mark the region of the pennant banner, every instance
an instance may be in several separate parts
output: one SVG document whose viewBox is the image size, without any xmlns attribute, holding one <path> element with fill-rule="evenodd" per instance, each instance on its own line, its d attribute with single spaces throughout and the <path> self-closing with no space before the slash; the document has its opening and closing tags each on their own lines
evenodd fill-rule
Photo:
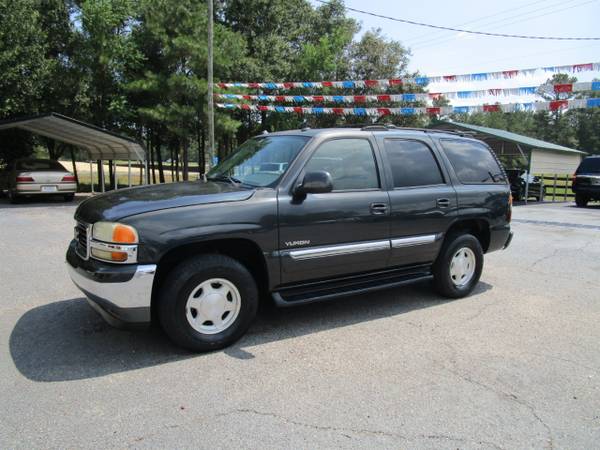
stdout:
<svg viewBox="0 0 600 450">
<path fill-rule="evenodd" d="M 540 90 L 547 92 L 562 93 L 592 91 L 600 91 L 600 82 L 578 82 L 576 83 L 534 86 L 502 89 L 491 89 L 447 92 L 425 93 L 417 93 L 390 95 L 385 94 L 373 95 L 256 95 L 230 94 L 215 94 L 215 98 L 222 100 L 242 100 L 287 103 L 352 103 L 383 102 L 408 102 L 425 101 L 444 97 L 450 99 L 480 98 L 490 96 L 518 96 L 535 95 Z"/>
<path fill-rule="evenodd" d="M 551 66 L 526 69 L 476 73 L 456 75 L 448 75 L 429 77 L 420 77 L 397 79 L 365 80 L 325 81 L 268 82 L 260 82 L 254 83 L 240 82 L 216 83 L 221 89 L 236 88 L 265 89 L 271 90 L 276 89 L 286 90 L 300 88 L 326 88 L 330 87 L 347 89 L 360 88 L 385 88 L 405 84 L 426 85 L 430 83 L 453 82 L 464 82 L 514 78 L 520 76 L 530 76 L 539 71 L 546 73 L 557 73 L 593 71 L 600 71 L 600 62 L 559 66 Z"/>
<path fill-rule="evenodd" d="M 421 107 L 386 108 L 385 107 L 371 108 L 356 107 L 352 108 L 319 107 L 283 106 L 240 104 L 227 104 L 217 103 L 216 106 L 220 109 L 276 112 L 306 114 L 330 114 L 344 116 L 375 116 L 398 115 L 414 115 L 425 114 L 434 115 L 443 114 L 485 112 L 545 111 L 554 111 L 575 108 L 587 108 L 600 107 L 600 98 L 564 100 L 541 102 L 498 104 L 469 106 Z"/>
</svg>

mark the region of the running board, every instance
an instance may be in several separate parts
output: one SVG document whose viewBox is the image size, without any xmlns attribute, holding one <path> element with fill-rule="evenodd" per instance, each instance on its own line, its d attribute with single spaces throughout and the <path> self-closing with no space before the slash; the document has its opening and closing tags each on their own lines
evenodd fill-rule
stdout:
<svg viewBox="0 0 600 450">
<path fill-rule="evenodd" d="M 396 287 L 432 278 L 430 264 L 406 269 L 397 269 L 334 279 L 286 287 L 273 292 L 272 296 L 276 305 L 282 307 L 286 307 L 322 301 L 346 296 L 359 294 Z"/>
</svg>

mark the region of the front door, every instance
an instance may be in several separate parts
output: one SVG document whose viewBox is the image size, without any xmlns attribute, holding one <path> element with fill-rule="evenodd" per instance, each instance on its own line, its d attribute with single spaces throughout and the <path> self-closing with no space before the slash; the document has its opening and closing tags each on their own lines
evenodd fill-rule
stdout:
<svg viewBox="0 0 600 450">
<path fill-rule="evenodd" d="M 328 140 L 320 144 L 312 153 L 299 175 L 299 180 L 308 172 L 322 170 L 329 172 L 333 183 L 333 192 L 319 194 L 309 194 L 302 200 L 294 199 L 290 193 L 280 192 L 278 197 L 280 231 L 279 246 L 281 253 L 282 280 L 284 284 L 363 272 L 387 267 L 389 255 L 389 195 L 383 188 L 378 168 L 381 164 L 369 139 L 348 137 Z"/>
<path fill-rule="evenodd" d="M 379 143 L 383 151 L 384 164 L 393 185 L 389 193 L 391 204 L 390 231 L 391 247 L 390 266 L 403 266 L 433 262 L 440 249 L 443 239 L 443 234 L 457 213 L 457 195 L 441 162 L 432 141 L 426 136 L 420 139 L 382 138 Z"/>
</svg>

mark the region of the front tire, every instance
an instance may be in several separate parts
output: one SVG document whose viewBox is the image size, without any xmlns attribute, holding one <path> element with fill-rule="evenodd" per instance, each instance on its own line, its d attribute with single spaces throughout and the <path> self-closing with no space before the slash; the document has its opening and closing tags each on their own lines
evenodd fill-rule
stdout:
<svg viewBox="0 0 600 450">
<path fill-rule="evenodd" d="M 589 198 L 586 196 L 582 194 L 576 194 L 575 198 L 576 206 L 579 207 L 586 207 L 589 201 Z"/>
<path fill-rule="evenodd" d="M 237 261 L 224 255 L 201 255 L 184 261 L 173 269 L 163 282 L 159 292 L 158 305 L 158 314 L 161 325 L 168 336 L 178 345 L 187 349 L 200 352 L 221 349 L 238 340 L 247 330 L 256 315 L 259 297 L 255 280 L 247 269 Z"/>
<path fill-rule="evenodd" d="M 478 239 L 474 236 L 470 234 L 448 235 L 433 267 L 434 285 L 438 293 L 446 297 L 453 298 L 461 298 L 469 295 L 479 281 L 482 272 L 484 259 L 482 247 Z"/>
</svg>

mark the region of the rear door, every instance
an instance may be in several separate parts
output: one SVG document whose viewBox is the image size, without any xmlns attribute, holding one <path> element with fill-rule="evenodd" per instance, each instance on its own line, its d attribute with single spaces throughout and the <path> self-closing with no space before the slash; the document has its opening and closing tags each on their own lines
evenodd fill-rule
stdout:
<svg viewBox="0 0 600 450">
<path fill-rule="evenodd" d="M 329 172 L 333 182 L 333 192 L 319 194 L 309 194 L 302 200 L 295 199 L 289 190 L 280 190 L 278 200 L 279 207 L 280 233 L 279 243 L 283 283 L 291 283 L 363 272 L 386 268 L 389 256 L 389 194 L 383 189 L 381 177 L 378 169 L 381 165 L 371 135 L 363 133 L 359 136 L 344 136 L 328 139 L 307 150 L 309 154 L 295 181 L 300 181 L 306 172 L 321 170 Z"/>
<path fill-rule="evenodd" d="M 390 226 L 391 250 L 390 266 L 405 266 L 432 262 L 436 257 L 441 246 L 443 235 L 457 213 L 457 196 L 431 139 L 427 135 L 415 137 L 383 137 L 378 141 L 381 146 L 390 185 L 389 191 L 391 206 Z"/>
</svg>

